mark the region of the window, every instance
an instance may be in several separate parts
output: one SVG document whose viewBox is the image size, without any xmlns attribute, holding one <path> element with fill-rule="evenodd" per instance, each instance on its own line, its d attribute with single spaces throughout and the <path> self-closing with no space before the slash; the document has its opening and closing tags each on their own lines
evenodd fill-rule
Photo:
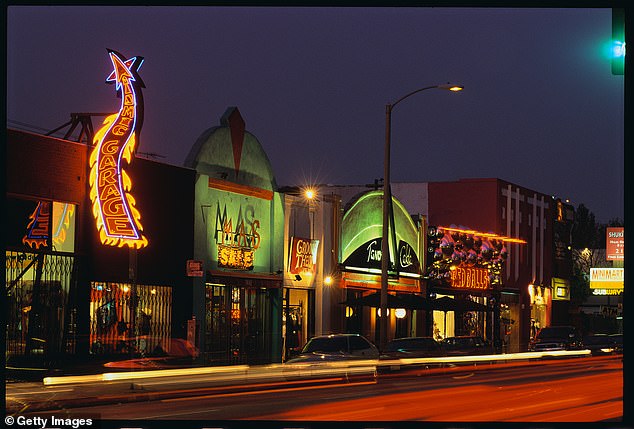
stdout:
<svg viewBox="0 0 634 429">
<path fill-rule="evenodd" d="M 362 350 L 370 348 L 370 345 L 364 340 L 361 337 L 353 336 L 349 338 L 350 345 L 350 349 L 351 351 Z"/>
</svg>

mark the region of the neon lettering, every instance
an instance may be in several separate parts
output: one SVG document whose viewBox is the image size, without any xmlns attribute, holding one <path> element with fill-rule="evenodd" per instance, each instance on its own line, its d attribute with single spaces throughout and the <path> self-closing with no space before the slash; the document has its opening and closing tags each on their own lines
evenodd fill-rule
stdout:
<svg viewBox="0 0 634 429">
<path fill-rule="evenodd" d="M 102 244 L 140 248 L 148 245 L 148 239 L 141 233 L 140 214 L 134 206 L 134 198 L 128 192 L 131 188 L 131 182 L 123 169 L 122 161 L 131 162 L 136 145 L 136 136 L 140 131 L 137 126 L 142 118 L 142 104 L 138 104 L 136 93 L 144 86 L 137 72 L 143 60 L 140 56 L 127 60 L 114 51 L 108 50 L 114 71 L 105 79 L 109 83 L 115 83 L 117 92 L 121 92 L 122 102 L 118 114 L 109 116 L 105 119 L 102 127 L 95 134 L 95 147 L 90 156 L 91 173 L 90 182 L 91 189 L 90 193 L 97 226 Z"/>
</svg>

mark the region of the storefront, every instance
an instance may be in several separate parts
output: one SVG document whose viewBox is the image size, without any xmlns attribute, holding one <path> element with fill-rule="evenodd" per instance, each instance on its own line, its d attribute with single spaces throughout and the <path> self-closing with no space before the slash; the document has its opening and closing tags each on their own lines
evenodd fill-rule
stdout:
<svg viewBox="0 0 634 429">
<path fill-rule="evenodd" d="M 204 276 L 194 280 L 193 300 L 195 317 L 199 324 L 197 336 L 203 359 L 208 364 L 263 363 L 280 362 L 282 351 L 281 343 L 283 248 L 284 219 L 282 198 L 278 191 L 269 161 L 258 140 L 245 129 L 245 124 L 237 108 L 233 107 L 228 109 L 221 119 L 220 126 L 211 128 L 202 134 L 190 152 L 185 164 L 197 171 L 194 204 L 195 211 L 194 232 L 194 258 L 203 262 Z"/>
<path fill-rule="evenodd" d="M 7 324 L 6 341 L 6 357 L 30 355 L 53 356 L 66 352 L 65 342 L 69 334 L 68 327 L 70 319 L 77 315 L 70 295 L 76 290 L 75 225 L 77 206 L 56 201 L 32 199 L 14 196 L 6 199 L 6 214 L 5 235 L 7 239 L 5 278 L 7 296 L 6 319 Z"/>
<path fill-rule="evenodd" d="M 283 359 L 285 360 L 298 353 L 307 340 L 314 335 L 314 318 L 316 274 L 319 240 L 294 236 L 290 236 L 288 243 L 288 250 L 287 265 L 285 270 L 283 296 L 282 334 L 283 338 Z"/>
<path fill-rule="evenodd" d="M 6 354 L 11 359 L 26 358 L 43 365 L 71 357 L 82 359 L 129 355 L 129 342 L 144 337 L 140 351 L 152 351 L 158 344 L 169 352 L 169 338 L 185 337 L 185 322 L 191 315 L 191 282 L 184 274 L 185 261 L 191 257 L 193 215 L 192 210 L 194 171 L 136 158 L 125 170 L 134 186 L 132 190 L 136 198 L 136 209 L 143 218 L 143 230 L 149 245 L 132 253 L 127 246 L 113 246 L 103 244 L 89 196 L 88 160 L 90 148 L 84 144 L 8 129 L 8 155 L 6 222 L 7 243 L 5 251 L 8 300 Z M 181 210 L 165 210 L 165 201 Z"/>
<path fill-rule="evenodd" d="M 540 285 L 528 284 L 528 291 L 530 299 L 531 311 L 530 341 L 533 341 L 539 329 L 551 325 L 552 305 L 553 296 L 551 292 L 551 288 Z M 554 278 L 552 282 L 556 285 Z M 559 287 L 555 286 L 558 291 Z"/>
<path fill-rule="evenodd" d="M 505 288 L 502 280 L 506 260 L 509 255 L 507 248 L 508 243 L 523 244 L 523 240 L 451 226 L 429 226 L 427 235 L 426 274 L 429 296 L 433 301 L 446 296 L 462 302 L 462 308 L 456 308 L 453 312 L 451 307 L 433 312 L 433 335 L 438 339 L 461 335 L 478 336 L 500 344 L 502 351 L 517 349 L 519 341 L 519 294 Z M 465 303 L 473 303 L 470 308 Z"/>
<path fill-rule="evenodd" d="M 377 190 L 364 193 L 355 200 L 349 203 L 350 208 L 345 212 L 342 219 L 341 286 L 345 292 L 343 310 L 345 332 L 360 333 L 377 344 L 379 343 L 380 302 L 362 299 L 378 293 L 381 288 L 381 261 L 383 256 L 381 251 L 382 231 L 382 216 L 383 191 Z M 420 250 L 422 245 L 421 228 L 417 226 L 403 205 L 393 197 L 390 229 L 388 294 L 395 299 L 388 299 L 388 326 L 387 339 L 410 336 L 423 336 L 425 331 L 425 311 L 406 304 L 408 295 L 425 295 L 421 285 L 420 264 Z"/>
</svg>

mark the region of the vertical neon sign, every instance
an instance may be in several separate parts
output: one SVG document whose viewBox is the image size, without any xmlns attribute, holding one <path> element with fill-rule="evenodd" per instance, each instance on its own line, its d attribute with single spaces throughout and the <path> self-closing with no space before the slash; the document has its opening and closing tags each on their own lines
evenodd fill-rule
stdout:
<svg viewBox="0 0 634 429">
<path fill-rule="evenodd" d="M 23 237 L 22 242 L 29 247 L 38 249 L 41 247 L 46 247 L 48 242 L 50 217 L 51 213 L 51 202 L 39 201 L 34 211 L 29 217 L 30 221 L 27 227 L 27 234 Z"/>
<path fill-rule="evenodd" d="M 90 157 L 90 195 L 97 227 L 103 244 L 121 247 L 125 245 L 135 248 L 141 248 L 148 245 L 148 240 L 142 233 L 139 210 L 135 208 L 135 199 L 130 193 L 132 182 L 123 167 L 124 160 L 128 164 L 132 161 L 143 119 L 143 103 L 141 89 L 145 86 L 137 72 L 143 62 L 143 57 L 134 57 L 127 60 L 120 54 L 112 50 L 108 51 L 114 70 L 106 79 L 106 83 L 116 83 L 116 90 L 121 99 L 121 105 L 118 113 L 109 116 L 104 120 L 102 128 L 95 133 L 94 141 L 95 145 Z"/>
</svg>

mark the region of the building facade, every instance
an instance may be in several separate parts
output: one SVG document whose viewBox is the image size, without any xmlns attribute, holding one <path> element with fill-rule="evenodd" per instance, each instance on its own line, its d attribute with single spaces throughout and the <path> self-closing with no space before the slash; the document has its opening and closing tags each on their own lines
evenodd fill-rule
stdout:
<svg viewBox="0 0 634 429">
<path fill-rule="evenodd" d="M 192 148 L 186 160 L 186 165 L 196 171 L 194 198 L 194 259 L 202 262 L 203 275 L 194 280 L 193 295 L 193 313 L 198 325 L 197 340 L 204 363 L 212 364 L 267 363 L 280 361 L 282 348 L 282 305 L 284 221 L 284 200 L 277 187 L 270 163 L 257 138 L 246 130 L 244 120 L 236 107 L 229 107 L 220 120 L 220 124 L 203 132 Z"/>
<path fill-rule="evenodd" d="M 112 246 L 103 243 L 90 196 L 89 145 L 15 130 L 7 130 L 6 248 L 7 322 L 6 353 L 9 360 L 29 359 L 40 364 L 52 363 L 72 356 L 101 358 L 129 353 L 127 342 L 133 340 L 140 351 L 150 351 L 158 345 L 169 352 L 170 338 L 186 336 L 186 320 L 191 317 L 191 280 L 186 276 L 185 267 L 193 246 L 193 171 L 135 157 L 126 170 L 135 200 L 135 208 L 140 216 L 148 245 L 134 251 L 125 246 Z"/>
<path fill-rule="evenodd" d="M 553 282 L 557 283 L 557 288 L 567 288 L 566 283 L 557 279 L 570 280 L 565 270 L 554 271 L 555 260 L 563 268 L 569 255 L 563 252 L 557 260 L 554 255 L 555 223 L 558 199 L 499 179 L 462 179 L 454 182 L 407 183 L 393 184 L 393 192 L 412 211 L 426 214 L 430 225 L 453 227 L 484 232 L 489 232 L 519 240 L 505 243 L 507 255 L 501 274 L 501 281 L 496 291 L 498 295 L 499 314 L 493 327 L 496 331 L 493 338 L 499 338 L 504 350 L 514 352 L 527 350 L 535 324 L 545 326 L 552 323 L 553 299 Z M 564 291 L 558 293 L 563 297 L 570 294 Z"/>
</svg>

